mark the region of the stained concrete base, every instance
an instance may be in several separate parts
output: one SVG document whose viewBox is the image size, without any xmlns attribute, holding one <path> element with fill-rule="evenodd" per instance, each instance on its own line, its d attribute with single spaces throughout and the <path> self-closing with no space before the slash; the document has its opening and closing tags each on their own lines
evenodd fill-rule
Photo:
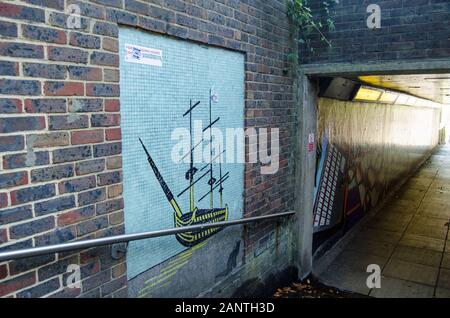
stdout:
<svg viewBox="0 0 450 318">
<path fill-rule="evenodd" d="M 356 228 L 346 241 L 337 247 L 336 257 L 323 256 L 328 257 L 314 273 L 323 283 L 344 290 L 372 296 L 386 298 L 409 297 L 417 298 L 450 297 L 450 243 L 447 224 L 450 218 L 450 145 L 437 149 L 421 168 L 385 205 L 377 214 L 361 226 Z M 366 282 L 369 275 L 366 268 L 372 264 L 380 265 L 381 271 L 381 288 L 368 288 Z"/>
</svg>

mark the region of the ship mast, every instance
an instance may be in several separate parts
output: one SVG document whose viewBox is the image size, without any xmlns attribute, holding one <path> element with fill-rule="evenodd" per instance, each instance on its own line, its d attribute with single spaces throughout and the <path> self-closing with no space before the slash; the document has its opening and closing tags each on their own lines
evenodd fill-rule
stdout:
<svg viewBox="0 0 450 318">
<path fill-rule="evenodd" d="M 222 155 L 226 150 L 222 151 L 220 143 L 219 146 L 219 154 L 213 158 L 212 139 L 212 126 L 217 123 L 221 119 L 219 117 L 213 121 L 212 118 L 212 108 L 213 96 L 212 89 L 210 89 L 209 112 L 209 125 L 203 129 L 203 133 L 204 132 L 209 129 L 210 131 L 209 141 L 210 153 L 210 161 L 204 166 L 199 170 L 202 171 L 209 167 L 208 173 L 209 171 L 210 177 L 208 183 L 210 187 L 210 190 L 198 200 L 198 202 L 202 201 L 205 197 L 210 196 L 210 208 L 213 209 L 214 199 L 213 193 L 215 189 L 219 187 L 219 198 L 220 208 L 223 204 L 222 199 L 223 186 L 223 182 L 229 178 L 229 172 L 222 176 L 222 170 L 221 159 Z M 213 163 L 217 160 L 215 159 L 219 159 L 219 171 L 220 175 L 219 180 L 215 180 L 213 173 Z"/>
<path fill-rule="evenodd" d="M 213 183 L 214 185 L 213 178 L 213 169 L 212 150 L 212 89 L 210 89 L 209 94 L 209 121 L 210 131 L 209 129 L 210 135 L 210 178 L 209 182 L 210 188 L 210 207 L 212 210 L 213 206 Z"/>
<path fill-rule="evenodd" d="M 209 142 L 210 159 L 208 163 L 199 170 L 194 165 L 194 149 L 201 144 L 206 138 L 202 137 L 202 140 L 193 147 L 192 122 L 192 111 L 201 103 L 199 101 L 192 105 L 192 98 L 190 101 L 190 108 L 184 113 L 183 117 L 189 114 L 190 130 L 190 152 L 185 154 L 180 161 L 185 159 L 189 154 L 190 158 L 190 168 L 186 174 L 186 179 L 189 180 L 189 186 L 179 193 L 178 197 L 182 196 L 186 191 L 190 190 L 190 209 L 192 213 L 196 209 L 195 204 L 195 196 L 194 185 L 205 177 L 209 175 L 208 185 L 210 186 L 210 190 L 197 201 L 200 202 L 209 195 L 210 197 L 210 208 L 213 209 L 214 200 L 213 193 L 216 188 L 220 187 L 219 192 L 220 206 L 222 207 L 223 203 L 222 200 L 223 182 L 229 178 L 229 173 L 222 175 L 221 157 L 225 151 L 221 151 L 221 145 L 219 145 L 219 154 L 213 158 L 212 139 L 212 127 L 221 119 L 219 117 L 213 121 L 212 118 L 212 89 L 210 89 L 209 114 L 209 122 L 208 126 L 204 128 L 202 132 L 204 133 L 208 130 L 210 130 Z M 213 162 L 219 158 L 219 170 L 220 176 L 219 180 L 214 179 Z M 194 175 L 199 171 L 201 172 L 208 168 L 198 179 L 194 180 Z"/>
<path fill-rule="evenodd" d="M 192 115 L 193 109 L 199 105 L 201 101 L 199 101 L 193 105 L 192 103 L 192 99 L 190 99 L 190 105 L 189 110 L 184 113 L 183 117 L 185 117 L 188 113 L 189 115 L 190 138 L 190 167 L 187 173 L 186 172 L 186 177 L 189 181 L 190 199 L 190 212 L 194 211 L 195 207 L 194 194 L 195 196 L 194 187 L 194 175 L 197 171 L 197 170 L 194 166 L 194 150 L 199 144 L 193 147 L 193 134 L 192 119 Z"/>
<path fill-rule="evenodd" d="M 222 154 L 221 147 L 219 144 L 219 173 L 220 187 L 218 193 L 219 191 L 220 204 L 220 208 L 222 208 L 223 204 L 222 194 L 223 190 L 222 181 L 222 166 L 221 161 Z"/>
<path fill-rule="evenodd" d="M 192 149 L 193 145 L 192 126 L 192 111 L 189 112 L 190 122 L 190 147 L 191 151 L 190 152 L 190 170 L 189 174 L 190 188 L 190 212 L 194 211 L 195 207 L 194 200 L 194 191 L 193 178 L 194 172 L 193 174 L 194 168 L 194 154 Z M 190 109 L 192 109 L 192 98 L 190 101 Z"/>
</svg>

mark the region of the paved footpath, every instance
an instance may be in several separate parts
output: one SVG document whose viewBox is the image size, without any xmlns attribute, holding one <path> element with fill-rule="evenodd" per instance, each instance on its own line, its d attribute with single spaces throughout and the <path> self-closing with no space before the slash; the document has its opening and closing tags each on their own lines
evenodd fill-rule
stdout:
<svg viewBox="0 0 450 318">
<path fill-rule="evenodd" d="M 332 263 L 321 272 L 315 274 L 324 283 L 341 289 L 375 297 L 450 297 L 450 237 L 447 224 L 450 219 L 450 145 L 438 149 L 423 166 L 374 217 L 361 227 Z M 366 284 L 368 274 L 366 270 L 369 264 L 378 264 L 382 270 L 381 289 L 369 289 Z"/>
</svg>

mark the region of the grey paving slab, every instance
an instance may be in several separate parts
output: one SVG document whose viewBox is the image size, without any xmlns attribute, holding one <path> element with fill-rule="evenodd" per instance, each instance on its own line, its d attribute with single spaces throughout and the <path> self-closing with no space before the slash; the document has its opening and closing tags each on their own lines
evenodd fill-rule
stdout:
<svg viewBox="0 0 450 318">
<path fill-rule="evenodd" d="M 420 170 L 419 176 L 420 175 L 431 176 L 435 176 L 439 171 L 440 170 L 440 166 L 435 167 L 425 166 Z"/>
<path fill-rule="evenodd" d="M 445 241 L 440 239 L 431 238 L 413 234 L 405 234 L 403 238 L 400 240 L 399 245 L 416 247 L 421 248 L 434 250 L 439 252 L 443 252 L 444 246 Z"/>
<path fill-rule="evenodd" d="M 432 179 L 430 179 L 427 181 L 426 181 L 419 179 L 411 179 L 407 182 L 406 182 L 404 186 L 412 189 L 421 190 L 427 190 L 430 186 L 432 183 Z"/>
<path fill-rule="evenodd" d="M 383 271 L 383 275 L 394 278 L 397 278 L 409 281 L 434 287 L 436 283 L 439 269 L 438 267 L 433 267 L 409 262 L 396 259 L 391 259 L 388 263 Z"/>
<path fill-rule="evenodd" d="M 439 171 L 437 175 L 438 178 L 442 177 L 445 178 L 450 178 L 450 169 L 441 169 L 443 168 L 439 169 Z"/>
<path fill-rule="evenodd" d="M 416 211 L 416 207 L 408 206 L 404 206 L 392 204 L 388 203 L 379 210 L 381 211 L 377 214 L 381 215 L 384 213 L 391 213 L 396 215 L 399 214 L 412 214 Z"/>
<path fill-rule="evenodd" d="M 447 184 L 450 180 L 450 176 L 449 176 L 445 174 L 439 174 L 434 178 L 434 182 L 438 183 Z"/>
<path fill-rule="evenodd" d="M 433 218 L 427 216 L 423 216 L 417 215 L 412 221 L 410 225 L 406 231 L 407 234 L 419 235 L 425 237 L 438 239 L 445 240 L 447 233 L 448 228 L 447 228 L 446 224 L 448 221 L 443 219 Z"/>
<path fill-rule="evenodd" d="M 420 248 L 407 246 L 397 246 L 391 258 L 409 262 L 424 265 L 435 267 L 439 267 L 441 262 L 442 253 L 437 251 Z"/>
<path fill-rule="evenodd" d="M 358 239 L 356 238 L 349 244 L 345 248 L 345 250 L 354 251 L 374 255 L 385 258 L 388 258 L 392 253 L 396 245 L 391 243 L 368 239 Z"/>
<path fill-rule="evenodd" d="M 450 289 L 439 288 L 439 286 L 436 290 L 436 294 L 435 297 L 438 298 L 450 298 Z"/>
<path fill-rule="evenodd" d="M 450 269 L 441 268 L 441 272 L 440 273 L 438 282 L 437 286 L 441 288 L 448 289 L 450 289 Z"/>
<path fill-rule="evenodd" d="M 445 181 L 439 180 L 435 180 L 430 186 L 430 190 L 437 190 L 450 191 L 450 184 Z"/>
<path fill-rule="evenodd" d="M 406 182 L 404 186 L 409 188 L 417 190 L 421 190 L 425 191 L 429 188 L 431 184 L 429 183 L 410 182 Z"/>
<path fill-rule="evenodd" d="M 370 228 L 388 231 L 397 232 L 404 232 L 409 223 L 409 221 L 393 220 L 374 219 L 369 222 L 366 226 Z"/>
<path fill-rule="evenodd" d="M 423 169 L 414 175 L 416 176 L 414 177 L 425 178 L 429 179 L 435 177 L 436 173 L 437 173 L 437 169 L 433 169 L 429 170 L 425 169 Z"/>
<path fill-rule="evenodd" d="M 449 193 L 449 192 L 437 189 L 433 189 L 433 190 L 427 192 L 427 194 L 423 197 L 423 201 L 426 202 L 430 201 L 431 202 L 441 203 L 446 204 L 450 204 Z"/>
<path fill-rule="evenodd" d="M 384 209 L 377 214 L 371 221 L 377 221 L 398 222 L 403 222 L 408 223 L 413 219 L 414 215 L 413 213 L 407 212 L 407 210 L 403 210 L 403 211 L 397 208 L 386 208 L 388 209 Z"/>
<path fill-rule="evenodd" d="M 423 190 L 413 189 L 407 187 L 403 187 L 402 190 L 398 191 L 396 194 L 396 198 L 403 199 L 411 200 L 415 201 L 420 200 L 424 197 L 427 192 L 427 189 Z"/>
<path fill-rule="evenodd" d="M 400 232 L 388 231 L 380 229 L 376 229 L 367 227 L 362 227 L 360 231 L 355 235 L 355 239 L 361 239 L 359 240 L 365 239 L 376 240 L 387 243 L 395 244 L 400 240 L 402 233 Z"/>
<path fill-rule="evenodd" d="M 439 170 L 442 166 L 442 162 L 440 161 L 435 161 L 433 162 L 428 163 L 423 167 L 430 168 L 439 168 Z"/>
<path fill-rule="evenodd" d="M 433 206 L 428 205 L 430 206 L 422 206 L 418 209 L 417 214 L 419 216 L 425 216 L 434 218 L 438 218 L 444 220 L 450 220 L 450 205 L 449 207 L 437 205 Z"/>
<path fill-rule="evenodd" d="M 389 203 L 387 204 L 390 206 L 399 206 L 410 209 L 412 208 L 416 208 L 417 206 L 417 204 L 415 202 L 407 200 L 396 198 L 394 197 L 392 201 Z"/>
<path fill-rule="evenodd" d="M 343 250 L 336 258 L 327 271 L 331 268 L 335 269 L 337 268 L 345 270 L 349 269 L 353 271 L 361 271 L 365 273 L 368 265 L 373 264 L 377 264 L 383 267 L 389 258 L 353 250 Z"/>
<path fill-rule="evenodd" d="M 446 211 L 450 210 L 450 204 L 445 202 L 437 202 L 431 203 L 427 202 L 425 203 L 423 202 L 419 208 L 418 211 L 425 210 L 431 210 L 429 211 L 437 210 Z"/>
<path fill-rule="evenodd" d="M 404 198 L 398 198 L 395 203 L 398 204 L 402 204 L 406 207 L 418 208 L 423 200 L 422 198 L 413 199 L 411 198 L 406 199 Z"/>
<path fill-rule="evenodd" d="M 427 196 L 422 199 L 423 204 L 437 203 L 438 204 L 448 205 L 449 203 L 448 198 L 444 197 L 438 197 Z"/>
<path fill-rule="evenodd" d="M 433 195 L 449 193 L 450 191 L 450 183 L 447 183 L 447 180 L 439 180 L 437 177 L 429 187 L 426 194 L 428 194 Z"/>
<path fill-rule="evenodd" d="M 434 177 L 426 177 L 420 176 L 422 177 L 417 176 L 413 176 L 408 180 L 411 182 L 418 182 L 422 184 L 428 183 L 429 185 L 432 181 L 433 182 Z"/>
<path fill-rule="evenodd" d="M 325 284 L 329 286 L 338 286 L 338 288 L 344 291 L 352 292 L 367 295 L 369 294 L 370 290 L 367 286 L 366 282 L 368 274 L 364 272 L 354 271 L 344 271 L 332 276 L 328 273 L 325 275 L 320 277 L 321 281 Z"/>
<path fill-rule="evenodd" d="M 444 253 L 442 263 L 442 268 L 450 269 L 450 253 Z"/>
<path fill-rule="evenodd" d="M 382 276 L 381 281 L 381 289 L 372 289 L 370 296 L 381 298 L 429 298 L 433 297 L 434 289 L 433 287 L 420 284 L 390 277 Z"/>
<path fill-rule="evenodd" d="M 387 258 L 365 253 L 358 252 L 356 251 L 344 250 L 327 269 L 323 273 L 319 274 L 322 282 L 331 286 L 337 286 L 344 290 L 366 294 L 368 294 L 370 290 L 367 286 L 366 282 L 369 275 L 367 272 L 367 266 L 371 264 L 379 264 L 381 268 L 387 262 Z"/>
</svg>

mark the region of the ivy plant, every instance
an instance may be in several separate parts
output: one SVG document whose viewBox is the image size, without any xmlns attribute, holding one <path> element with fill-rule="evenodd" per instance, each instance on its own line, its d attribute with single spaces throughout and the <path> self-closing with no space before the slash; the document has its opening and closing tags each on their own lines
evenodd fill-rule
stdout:
<svg viewBox="0 0 450 318">
<path fill-rule="evenodd" d="M 329 41 L 325 35 L 326 30 L 335 30 L 334 22 L 330 16 L 331 14 L 331 8 L 333 4 L 339 3 L 339 0 L 322 0 L 320 5 L 324 8 L 325 15 L 318 16 L 314 16 L 309 4 L 309 0 L 288 0 L 288 15 L 294 27 L 298 29 L 298 38 L 294 40 L 299 44 L 306 46 L 310 52 L 314 52 L 314 48 L 311 44 L 312 41 L 311 36 L 316 33 L 318 33 L 321 40 L 331 47 L 332 45 L 331 41 Z"/>
</svg>

